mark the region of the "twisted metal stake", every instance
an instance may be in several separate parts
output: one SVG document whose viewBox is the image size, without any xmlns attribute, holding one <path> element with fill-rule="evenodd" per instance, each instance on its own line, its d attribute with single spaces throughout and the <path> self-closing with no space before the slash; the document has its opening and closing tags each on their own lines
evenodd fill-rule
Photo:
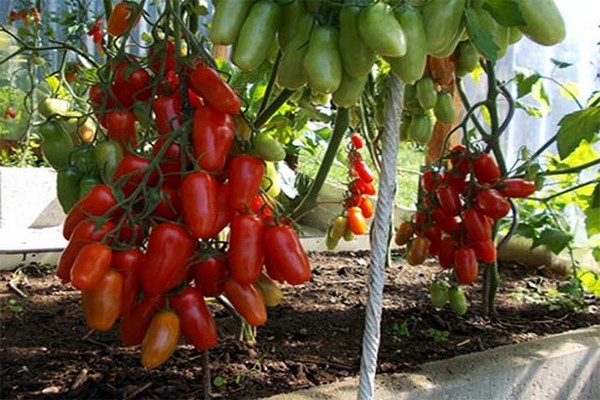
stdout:
<svg viewBox="0 0 600 400">
<path fill-rule="evenodd" d="M 382 165 L 380 179 L 379 193 L 371 236 L 371 256 L 368 286 L 369 294 L 366 310 L 366 318 L 363 339 L 359 384 L 358 400 L 372 400 L 374 396 L 374 385 L 380 341 L 380 327 L 382 311 L 383 290 L 389 245 L 391 239 L 392 213 L 396 188 L 396 161 L 399 142 L 399 131 L 401 108 L 403 101 L 403 82 L 392 73 L 391 78 L 390 96 L 386 105 L 385 125 L 382 141 Z"/>
</svg>

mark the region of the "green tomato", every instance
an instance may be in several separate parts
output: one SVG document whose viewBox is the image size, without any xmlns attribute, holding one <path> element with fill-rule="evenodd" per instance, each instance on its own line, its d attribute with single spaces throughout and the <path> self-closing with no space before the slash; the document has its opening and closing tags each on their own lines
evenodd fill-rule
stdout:
<svg viewBox="0 0 600 400">
<path fill-rule="evenodd" d="M 63 115 L 69 111 L 71 107 L 71 103 L 67 100 L 55 98 L 46 97 L 38 103 L 37 111 L 45 118 L 47 118 L 53 115 Z"/>
<path fill-rule="evenodd" d="M 410 113 L 422 113 L 423 109 L 421 106 L 417 97 L 416 85 L 412 84 L 406 84 L 404 87 L 404 91 L 403 106 L 404 110 Z"/>
<path fill-rule="evenodd" d="M 451 311 L 457 315 L 461 316 L 466 314 L 468 307 L 466 297 L 462 288 L 458 287 L 451 287 L 448 291 L 448 299 Z"/>
<path fill-rule="evenodd" d="M 286 151 L 284 147 L 281 143 L 266 132 L 260 132 L 254 137 L 253 144 L 255 150 L 258 156 L 264 160 L 267 161 L 275 162 L 284 160 L 286 156 Z"/>
<path fill-rule="evenodd" d="M 335 239 L 331 234 L 331 226 L 330 226 L 327 231 L 325 237 L 325 241 L 326 247 L 329 251 L 334 250 L 337 246 L 339 242 L 339 239 Z"/>
<path fill-rule="evenodd" d="M 345 6 L 341 8 L 339 15 L 339 47 L 344 71 L 350 76 L 356 78 L 364 76 L 369 73 L 375 61 L 376 56 L 375 53 L 362 39 L 358 29 L 358 22 L 361 11 L 360 7 L 349 6 Z"/>
<path fill-rule="evenodd" d="M 421 107 L 426 110 L 434 107 L 437 101 L 437 93 L 435 89 L 435 84 L 432 78 L 428 76 L 423 76 L 416 84 L 416 96 Z"/>
<path fill-rule="evenodd" d="M 38 131 L 42 139 L 41 148 L 43 154 L 46 160 L 55 170 L 59 171 L 65 169 L 69 166 L 69 156 L 75 147 L 71 137 L 58 122 L 51 120 L 53 121 L 47 121 L 40 125 Z"/>
<path fill-rule="evenodd" d="M 425 70 L 427 59 L 427 44 L 421 12 L 416 8 L 406 5 L 394 13 L 406 36 L 407 50 L 405 55 L 401 57 L 393 57 L 385 59 L 389 62 L 392 71 L 401 79 L 405 82 L 409 83 L 413 83 L 418 80 L 423 76 Z"/>
<path fill-rule="evenodd" d="M 307 75 L 303 67 L 302 67 L 305 55 L 308 49 L 308 41 L 310 37 L 313 21 L 313 17 L 310 13 L 301 17 L 300 22 L 294 36 L 282 50 L 282 56 L 277 73 L 276 79 L 278 85 L 285 88 L 294 90 L 299 88 L 306 84 L 307 80 Z"/>
<path fill-rule="evenodd" d="M 448 300 L 448 284 L 444 281 L 440 280 L 436 280 L 431 283 L 430 288 L 430 297 L 432 305 L 436 308 L 440 309 L 444 308 Z"/>
<path fill-rule="evenodd" d="M 250 71 L 257 68 L 266 60 L 269 55 L 274 43 L 281 18 L 281 7 L 276 3 L 270 0 L 260 0 L 253 4 L 241 28 L 237 41 L 233 44 L 232 62 L 241 69 L 245 71 Z"/>
<path fill-rule="evenodd" d="M 475 0 L 471 2 L 471 7 L 478 21 L 481 25 L 486 27 L 487 32 L 490 34 L 493 41 L 497 46 L 497 51 L 493 54 L 488 54 L 489 58 L 494 61 L 495 61 L 503 57 L 506 53 L 509 43 L 509 31 L 508 27 L 499 24 L 484 7 L 484 0 Z M 485 55 L 482 48 L 478 50 Z M 480 42 L 477 41 L 472 42 L 476 45 Z"/>
<path fill-rule="evenodd" d="M 456 68 L 456 74 L 459 76 L 463 76 L 471 72 L 476 68 L 479 63 L 480 55 L 476 48 L 470 40 L 459 42 L 457 47 Z"/>
<path fill-rule="evenodd" d="M 342 79 L 342 63 L 338 45 L 339 34 L 337 29 L 331 27 L 319 26 L 314 28 L 310 36 L 308 48 L 303 61 L 303 66 L 306 73 L 311 88 L 318 92 L 327 94 L 333 92 L 340 86 Z"/>
<path fill-rule="evenodd" d="M 378 2 L 370 5 L 363 9 L 359 15 L 358 24 L 359 32 L 365 44 L 378 54 L 383 56 L 398 57 L 404 56 L 407 50 L 406 38 L 403 30 L 400 24 L 394 15 L 392 8 L 388 5 L 382 2 Z"/>
<path fill-rule="evenodd" d="M 524 35 L 522 31 L 517 27 L 510 27 L 509 30 L 509 44 L 514 44 L 520 41 Z"/>
<path fill-rule="evenodd" d="M 409 140 L 410 136 L 409 137 L 410 126 L 412 121 L 412 117 L 409 113 L 405 113 L 402 117 L 399 130 L 400 138 L 400 140 L 404 142 L 405 141 Z"/>
<path fill-rule="evenodd" d="M 98 177 L 92 176 L 88 176 L 82 178 L 79 183 L 79 198 L 81 198 L 85 196 L 92 188 L 101 183 L 102 183 L 100 179 Z"/>
<path fill-rule="evenodd" d="M 265 161 L 265 172 L 263 178 L 261 182 L 261 187 L 270 197 L 275 198 L 280 194 L 281 190 L 280 186 L 278 173 L 274 162 Z"/>
<path fill-rule="evenodd" d="M 427 40 L 428 52 L 436 56 L 440 53 L 445 52 L 451 45 L 453 41 L 458 39 L 462 36 L 463 14 L 465 8 L 466 0 L 431 0 L 422 10 L 426 38 Z"/>
<path fill-rule="evenodd" d="M 278 33 L 277 36 L 280 48 L 283 49 L 289 44 L 296 35 L 298 30 L 303 28 L 301 24 L 304 16 L 307 14 L 304 4 L 301 0 L 292 0 L 282 4 L 282 15 Z"/>
<path fill-rule="evenodd" d="M 337 90 L 333 93 L 332 98 L 333 103 L 338 107 L 353 107 L 359 100 L 367 81 L 368 75 L 356 78 L 344 73 L 341 83 Z"/>
<path fill-rule="evenodd" d="M 79 198 L 80 188 L 79 184 L 81 179 L 79 172 L 76 167 L 67 167 L 67 168 L 58 172 L 56 184 L 57 190 L 57 198 L 65 214 L 67 214 Z"/>
<path fill-rule="evenodd" d="M 551 46 L 563 41 L 565 37 L 565 24 L 561 14 L 553 0 L 518 0 L 519 7 L 526 23 L 518 28 L 530 39 L 539 44 L 547 46 Z"/>
<path fill-rule="evenodd" d="M 445 124 L 451 124 L 455 121 L 456 117 L 456 113 L 454 105 L 453 98 L 451 94 L 446 92 L 440 92 L 437 96 L 437 101 L 435 105 L 433 110 L 434 114 L 438 121 Z"/>
<path fill-rule="evenodd" d="M 112 140 L 108 140 L 97 144 L 93 151 L 94 158 L 98 166 L 103 183 L 109 184 L 112 183 L 113 176 L 118 164 L 123 157 L 123 149 L 119 142 Z"/>
<path fill-rule="evenodd" d="M 212 23 L 209 38 L 214 44 L 229 45 L 235 42 L 252 4 L 255 0 L 219 0 L 215 5 L 215 11 L 212 19 Z"/>
<path fill-rule="evenodd" d="M 413 115 L 409 128 L 409 138 L 414 142 L 418 144 L 425 145 L 429 140 L 433 132 L 434 124 L 434 120 L 430 114 L 425 113 L 423 114 L 419 114 Z"/>
</svg>

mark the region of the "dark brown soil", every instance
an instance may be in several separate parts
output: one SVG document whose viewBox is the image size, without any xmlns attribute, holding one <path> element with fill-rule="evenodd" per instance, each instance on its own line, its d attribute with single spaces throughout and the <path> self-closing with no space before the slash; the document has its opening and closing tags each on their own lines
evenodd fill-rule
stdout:
<svg viewBox="0 0 600 400">
<path fill-rule="evenodd" d="M 202 355 L 183 343 L 168 362 L 153 371 L 144 370 L 139 362 L 139 349 L 121 347 L 116 328 L 107 333 L 88 332 L 83 319 L 78 292 L 62 285 L 53 275 L 29 267 L 27 276 L 5 272 L 0 275 L 1 345 L 0 399 L 44 398 L 117 399 L 170 399 L 203 398 L 203 380 Z M 281 305 L 269 311 L 269 323 L 258 329 L 257 344 L 252 347 L 236 340 L 236 322 L 217 304 L 212 305 L 220 330 L 220 346 L 210 351 L 210 370 L 215 398 L 230 399 L 254 399 L 332 382 L 358 373 L 365 309 L 369 254 L 361 253 L 312 255 L 314 277 L 312 283 L 299 287 L 284 287 L 285 298 Z M 480 285 L 466 289 L 472 305 L 467 315 L 459 318 L 447 310 L 435 311 L 429 303 L 428 288 L 432 275 L 440 270 L 434 263 L 414 268 L 396 260 L 386 275 L 379 372 L 415 371 L 422 363 L 537 338 L 541 336 L 599 324 L 598 299 L 588 298 L 584 310 L 565 307 L 565 301 L 555 290 L 562 282 L 544 269 L 526 271 L 516 266 L 502 266 L 502 284 L 498 299 L 499 318 L 493 322 L 480 314 Z M 28 296 L 23 299 L 9 284 L 12 278 L 16 287 Z"/>
</svg>

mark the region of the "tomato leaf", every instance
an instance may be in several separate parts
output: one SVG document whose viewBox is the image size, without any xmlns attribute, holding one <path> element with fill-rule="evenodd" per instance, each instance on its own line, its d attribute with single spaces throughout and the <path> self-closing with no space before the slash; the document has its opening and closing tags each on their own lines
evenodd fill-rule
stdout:
<svg viewBox="0 0 600 400">
<path fill-rule="evenodd" d="M 589 142 L 593 142 L 597 136 L 600 129 L 600 107 L 594 107 L 573 112 L 564 116 L 559 122 L 560 127 L 557 136 L 557 144 L 559 155 L 563 160 L 565 158 L 577 148 L 581 141 L 585 139 Z"/>
<path fill-rule="evenodd" d="M 538 246 L 543 245 L 547 246 L 554 254 L 558 254 L 572 241 L 573 237 L 568 233 L 561 230 L 548 228 L 542 231 L 538 237 L 533 240 L 532 249 Z"/>
<path fill-rule="evenodd" d="M 524 72 L 519 72 L 516 74 L 517 86 L 517 98 L 520 98 L 532 93 L 533 87 L 540 79 L 541 77 L 538 73 L 534 72 L 528 75 Z"/>
<path fill-rule="evenodd" d="M 562 69 L 567 68 L 573 65 L 573 63 L 571 63 L 560 60 L 554 58 L 550 58 L 551 61 L 557 68 Z"/>
<path fill-rule="evenodd" d="M 526 23 L 518 4 L 518 0 L 488 0 L 484 3 L 483 8 L 488 11 L 495 20 L 500 24 L 504 26 L 514 26 L 525 25 Z"/>
<path fill-rule="evenodd" d="M 485 26 L 481 22 L 478 18 L 477 12 L 471 8 L 465 8 L 465 14 L 467 29 L 472 41 L 485 58 L 492 60 L 497 60 L 499 51 L 500 49 L 493 36 Z"/>
<path fill-rule="evenodd" d="M 530 116 L 539 118 L 543 116 L 543 114 L 540 108 L 523 102 L 517 101 L 515 101 L 515 107 L 523 110 Z"/>
<path fill-rule="evenodd" d="M 597 262 L 600 262 L 600 247 L 594 247 L 594 250 L 593 248 L 592 253 L 594 257 Z"/>
<path fill-rule="evenodd" d="M 516 234 L 523 237 L 527 238 L 531 238 L 535 237 L 536 231 L 536 229 L 532 226 L 528 224 L 522 223 L 520 223 L 517 228 Z"/>
<path fill-rule="evenodd" d="M 586 224 L 587 232 L 588 236 L 592 236 L 596 234 L 600 233 L 600 208 L 589 208 L 585 210 L 586 220 Z"/>
<path fill-rule="evenodd" d="M 595 187 L 589 202 L 589 207 L 592 208 L 600 208 L 600 184 L 599 184 L 595 186 Z"/>
</svg>

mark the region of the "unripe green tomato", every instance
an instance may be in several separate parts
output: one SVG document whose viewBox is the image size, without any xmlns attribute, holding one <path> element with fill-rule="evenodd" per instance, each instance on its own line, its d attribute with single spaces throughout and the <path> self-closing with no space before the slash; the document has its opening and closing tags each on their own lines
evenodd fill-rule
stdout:
<svg viewBox="0 0 600 400">
<path fill-rule="evenodd" d="M 369 73 L 375 61 L 376 56 L 374 51 L 365 43 L 360 35 L 358 27 L 358 21 L 361 10 L 361 7 L 345 6 L 341 8 L 339 15 L 339 29 L 340 33 L 339 40 L 339 45 L 344 71 L 349 75 L 356 78 L 364 76 Z"/>
<path fill-rule="evenodd" d="M 406 38 L 403 30 L 400 24 L 394 15 L 392 8 L 388 5 L 382 2 L 378 2 L 370 5 L 364 8 L 359 15 L 358 24 L 359 33 L 366 45 L 379 55 L 393 57 L 400 57 L 405 55 L 407 50 Z"/>
<path fill-rule="evenodd" d="M 272 137 L 269 133 L 265 132 L 259 132 L 254 138 L 253 142 L 254 148 L 258 156 L 264 160 L 274 162 L 281 161 L 285 159 L 286 153 L 284 146 L 279 141 Z"/>
<path fill-rule="evenodd" d="M 347 229 L 348 222 L 347 217 L 341 216 L 337 216 L 333 221 L 329 230 L 329 234 L 333 239 L 337 241 L 341 239 L 344 235 Z"/>
<path fill-rule="evenodd" d="M 318 92 L 327 94 L 332 93 L 340 86 L 342 79 L 342 63 L 338 45 L 339 34 L 336 28 L 323 26 L 319 26 L 314 28 L 311 34 L 307 52 L 304 57 L 303 64 L 311 88 Z"/>
<path fill-rule="evenodd" d="M 422 108 L 426 110 L 434 107 L 437 101 L 437 93 L 435 89 L 435 84 L 432 78 L 428 76 L 423 76 L 416 84 L 416 96 Z"/>
<path fill-rule="evenodd" d="M 431 114 L 422 114 L 418 115 L 413 115 L 412 118 L 409 129 L 409 139 L 418 144 L 425 145 L 429 140 L 433 132 L 434 124 L 434 119 Z"/>
<path fill-rule="evenodd" d="M 564 20 L 554 1 L 555 0 L 518 0 L 519 7 L 525 21 L 525 26 L 519 26 L 519 29 L 531 40 L 541 45 L 550 46 L 557 44 L 564 40 L 566 34 Z"/>
<path fill-rule="evenodd" d="M 351 231 L 349 227 L 347 227 L 344 233 L 343 237 L 344 241 L 351 241 L 355 238 L 355 234 Z"/>
<path fill-rule="evenodd" d="M 353 107 L 359 100 L 367 81 L 368 75 L 356 78 L 344 73 L 341 83 L 337 90 L 333 93 L 332 98 L 333 103 L 338 107 Z"/>
<path fill-rule="evenodd" d="M 400 138 L 401 141 L 408 141 L 410 138 L 409 132 L 410 130 L 410 125 L 412 121 L 412 116 L 409 114 L 405 113 L 402 117 L 399 130 Z"/>
<path fill-rule="evenodd" d="M 301 18 L 294 36 L 282 51 L 282 55 L 277 74 L 277 84 L 281 87 L 289 89 L 298 89 L 307 83 L 307 75 L 305 71 L 302 67 L 305 55 L 308 49 L 308 43 L 312 29 L 313 17 L 311 14 L 304 14 Z"/>
<path fill-rule="evenodd" d="M 416 85 L 410 84 L 405 84 L 404 88 L 403 109 L 410 113 L 422 113 L 423 109 L 420 104 L 418 98 L 417 99 Z"/>
<path fill-rule="evenodd" d="M 73 206 L 79 199 L 79 190 L 80 192 L 79 183 L 81 178 L 77 169 L 73 167 L 68 167 L 65 169 L 57 172 L 57 197 L 62 208 L 65 213 L 68 213 Z"/>
<path fill-rule="evenodd" d="M 429 53 L 437 57 L 448 56 L 441 54 L 448 51 L 454 41 L 458 42 L 462 36 L 463 22 L 463 15 L 465 10 L 466 0 L 431 0 L 422 10 L 425 31 Z"/>
<path fill-rule="evenodd" d="M 219 0 L 215 5 L 215 9 L 212 21 L 211 29 L 209 35 L 211 42 L 215 44 L 228 45 L 233 44 L 236 40 L 252 4 L 254 0 Z"/>
<path fill-rule="evenodd" d="M 282 16 L 277 37 L 280 49 L 285 49 L 286 47 L 296 35 L 297 31 L 302 28 L 301 23 L 302 18 L 307 14 L 304 4 L 302 0 L 293 0 L 282 3 Z"/>
<path fill-rule="evenodd" d="M 275 198 L 280 194 L 281 190 L 279 182 L 279 177 L 274 162 L 265 161 L 265 172 L 263 178 L 261 182 L 261 187 L 270 197 Z"/>
<path fill-rule="evenodd" d="M 455 121 L 456 117 L 456 113 L 452 96 L 450 93 L 444 92 L 440 92 L 437 96 L 438 98 L 433 110 L 434 114 L 438 121 L 445 124 L 451 124 Z"/>
<path fill-rule="evenodd" d="M 466 314 L 468 307 L 467 300 L 463 290 L 459 287 L 451 287 L 448 292 L 448 299 L 451 311 L 457 315 L 461 316 Z"/>
<path fill-rule="evenodd" d="M 431 283 L 430 288 L 430 297 L 432 305 L 436 308 L 440 309 L 444 308 L 448 300 L 448 284 L 444 281 L 440 280 L 436 280 Z"/>
<path fill-rule="evenodd" d="M 510 27 L 509 30 L 509 44 L 514 44 L 520 41 L 524 35 L 522 31 L 517 27 Z"/>
<path fill-rule="evenodd" d="M 457 76 L 463 76 L 471 72 L 478 66 L 479 62 L 480 55 L 476 48 L 470 40 L 460 42 L 457 48 L 456 67 L 456 72 Z"/>
<path fill-rule="evenodd" d="M 407 50 L 405 55 L 401 57 L 390 57 L 386 58 L 390 65 L 391 69 L 399 78 L 408 83 L 413 83 L 422 77 L 425 70 L 427 58 L 427 44 L 422 16 L 419 10 L 410 6 L 406 5 L 395 12 L 395 16 L 400 23 L 405 34 L 407 46 Z"/>
<path fill-rule="evenodd" d="M 326 234 L 325 240 L 326 244 L 326 248 L 329 250 L 334 250 L 337 246 L 339 242 L 339 239 L 336 239 L 331 236 L 331 226 L 330 226 Z"/>
</svg>

